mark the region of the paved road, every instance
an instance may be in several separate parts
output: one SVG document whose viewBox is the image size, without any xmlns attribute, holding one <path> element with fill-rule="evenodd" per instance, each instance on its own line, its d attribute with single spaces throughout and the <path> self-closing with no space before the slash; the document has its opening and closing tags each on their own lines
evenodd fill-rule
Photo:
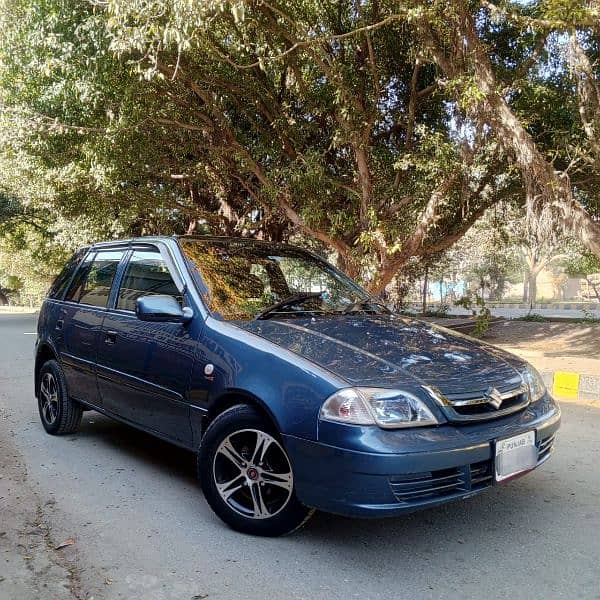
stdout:
<svg viewBox="0 0 600 600">
<path fill-rule="evenodd" d="M 34 321 L 31 315 L 0 315 L 0 440 L 6 437 L 26 464 L 29 485 L 35 490 L 52 525 L 52 539 L 75 538 L 76 544 L 64 550 L 75 557 L 81 598 L 172 599 L 284 599 L 497 598 L 600 598 L 598 559 L 600 552 L 600 483 L 599 454 L 600 408 L 588 405 L 564 404 L 564 423 L 554 458 L 537 472 L 471 500 L 393 520 L 359 521 L 319 514 L 297 535 L 278 539 L 251 538 L 229 531 L 213 516 L 194 480 L 194 459 L 191 455 L 91 412 L 85 414 L 80 434 L 61 438 L 46 435 L 39 424 L 32 392 L 32 354 Z M 0 598 L 5 599 L 0 581 Z"/>
</svg>

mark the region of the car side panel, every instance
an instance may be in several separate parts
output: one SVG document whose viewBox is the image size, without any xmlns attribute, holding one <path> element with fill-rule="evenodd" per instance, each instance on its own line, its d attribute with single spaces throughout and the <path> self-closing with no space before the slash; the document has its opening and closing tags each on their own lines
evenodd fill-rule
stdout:
<svg viewBox="0 0 600 600">
<path fill-rule="evenodd" d="M 98 383 L 105 409 L 130 421 L 184 443 L 189 443 L 192 437 L 189 413 L 188 386 L 197 345 L 196 340 L 202 328 L 202 319 L 195 319 L 189 324 L 141 322 L 133 313 L 110 311 L 106 315 L 97 363 Z"/>
</svg>

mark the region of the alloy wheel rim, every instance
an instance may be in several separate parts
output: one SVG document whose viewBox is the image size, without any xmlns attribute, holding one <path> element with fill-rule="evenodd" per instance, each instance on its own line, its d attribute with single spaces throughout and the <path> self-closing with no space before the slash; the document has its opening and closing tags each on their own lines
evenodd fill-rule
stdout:
<svg viewBox="0 0 600 600">
<path fill-rule="evenodd" d="M 49 425 L 53 425 L 57 418 L 58 414 L 58 386 L 55 377 L 50 373 L 45 373 L 42 378 L 40 386 L 41 402 L 40 404 L 42 416 L 45 422 Z"/>
<path fill-rule="evenodd" d="M 252 519 L 264 519 L 273 517 L 286 507 L 293 492 L 293 474 L 287 455 L 277 440 L 272 436 L 262 431 L 254 429 L 243 429 L 235 432 L 224 438 L 218 447 L 213 460 L 213 478 L 220 497 L 229 507 L 239 514 Z"/>
</svg>

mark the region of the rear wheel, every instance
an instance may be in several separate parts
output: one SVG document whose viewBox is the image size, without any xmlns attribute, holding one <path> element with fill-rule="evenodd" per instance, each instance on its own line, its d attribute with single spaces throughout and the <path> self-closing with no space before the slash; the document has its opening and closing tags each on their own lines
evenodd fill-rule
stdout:
<svg viewBox="0 0 600 600">
<path fill-rule="evenodd" d="M 314 512 L 300 503 L 295 495 L 293 470 L 288 456 L 274 428 L 257 410 L 247 405 L 238 405 L 229 409 L 217 417 L 206 431 L 198 457 L 198 474 L 208 503 L 221 519 L 234 529 L 246 533 L 265 536 L 275 536 L 290 533 L 304 524 Z"/>
<path fill-rule="evenodd" d="M 59 363 L 55 360 L 48 360 L 42 367 L 40 371 L 40 384 L 38 398 L 38 408 L 43 427 L 49 433 L 55 435 L 62 435 L 76 432 L 80 424 L 83 411 L 80 405 L 68 397 L 65 377 Z"/>
</svg>

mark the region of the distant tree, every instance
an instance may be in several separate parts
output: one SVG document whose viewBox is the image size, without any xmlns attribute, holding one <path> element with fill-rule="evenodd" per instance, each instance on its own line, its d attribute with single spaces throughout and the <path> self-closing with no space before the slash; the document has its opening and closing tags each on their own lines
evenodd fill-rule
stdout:
<svg viewBox="0 0 600 600">
<path fill-rule="evenodd" d="M 522 209 L 507 206 L 505 210 L 506 225 L 504 226 L 506 234 L 506 243 L 518 252 L 522 264 L 523 280 L 523 302 L 534 304 L 537 298 L 537 281 L 540 273 L 551 266 L 574 256 L 577 252 L 576 245 L 562 234 L 560 229 L 545 226 L 538 221 L 529 219 Z"/>
<path fill-rule="evenodd" d="M 511 224 L 518 214 L 518 210 L 505 203 L 489 209 L 480 221 L 469 231 L 465 237 L 448 252 L 448 259 L 455 272 L 454 278 L 465 280 L 482 298 L 485 294 L 491 300 L 500 300 L 504 294 L 507 284 L 513 280 L 515 272 L 519 271 L 519 258 L 514 238 L 511 237 Z"/>
<path fill-rule="evenodd" d="M 531 304 L 535 303 L 537 298 L 537 280 L 540 272 L 548 267 L 551 263 L 567 259 L 569 254 L 563 252 L 564 242 L 556 239 L 544 239 L 534 232 L 530 231 L 524 233 L 520 238 L 519 246 L 525 267 L 524 280 L 523 302 Z"/>
<path fill-rule="evenodd" d="M 595 256 L 590 253 L 584 253 L 574 257 L 566 263 L 566 273 L 573 277 L 581 277 L 585 279 L 588 285 L 592 290 L 596 298 L 600 303 L 600 260 Z"/>
</svg>

